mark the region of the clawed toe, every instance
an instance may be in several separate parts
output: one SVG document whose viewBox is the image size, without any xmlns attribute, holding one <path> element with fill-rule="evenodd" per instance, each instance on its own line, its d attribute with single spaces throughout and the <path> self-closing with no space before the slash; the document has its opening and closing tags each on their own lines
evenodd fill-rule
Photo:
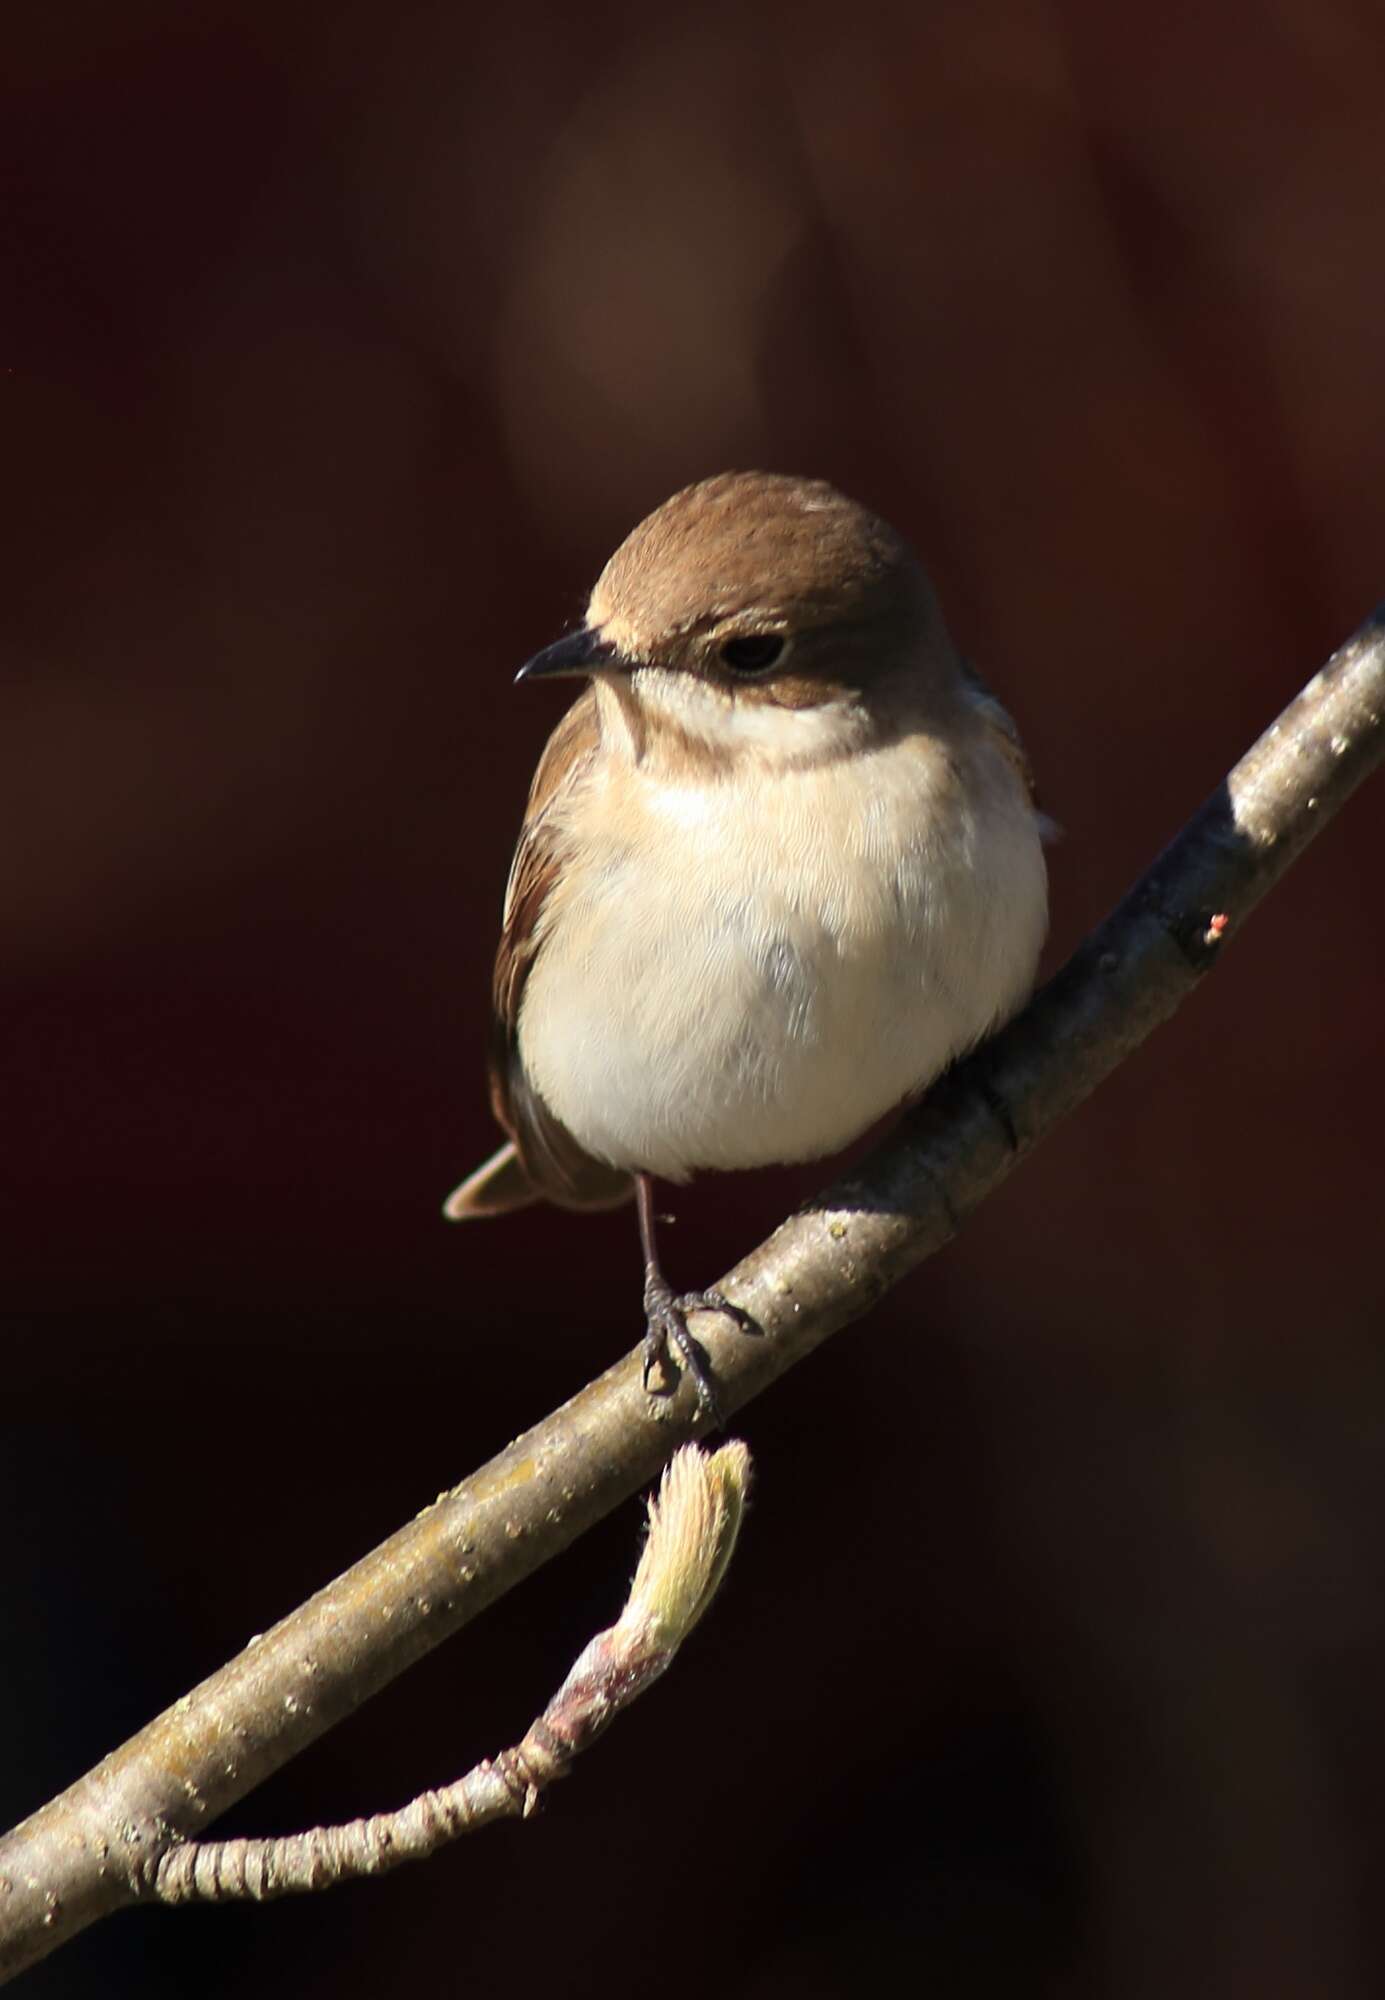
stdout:
<svg viewBox="0 0 1385 2000">
<path fill-rule="evenodd" d="M 751 1315 L 727 1299 L 715 1288 L 675 1295 L 661 1272 L 655 1242 L 652 1182 L 646 1172 L 635 1175 L 637 1211 L 645 1260 L 644 1304 L 647 1323 L 643 1357 L 643 1385 L 648 1394 L 671 1395 L 676 1391 L 680 1369 L 669 1350 L 676 1349 L 679 1362 L 693 1380 L 701 1412 L 718 1428 L 724 1428 L 724 1419 L 706 1352 L 688 1329 L 687 1314 L 703 1311 L 726 1314 L 742 1331 L 757 1334 L 763 1332 Z M 656 1371 L 661 1379 L 657 1389 L 650 1385 Z"/>
<path fill-rule="evenodd" d="M 724 1417 L 705 1350 L 688 1329 L 687 1314 L 698 1311 L 725 1313 L 744 1331 L 761 1332 L 753 1318 L 714 1289 L 674 1296 L 666 1285 L 654 1280 L 647 1285 L 645 1302 L 647 1322 L 643 1362 L 643 1385 L 650 1394 L 671 1394 L 676 1387 L 676 1371 L 669 1349 L 676 1350 L 678 1359 L 693 1380 L 701 1409 L 717 1428 L 724 1428 Z M 675 1377 L 656 1390 L 650 1386 L 655 1370 Z"/>
<path fill-rule="evenodd" d="M 684 1293 L 675 1303 L 684 1313 L 702 1310 L 720 1313 L 732 1319 L 741 1332 L 757 1337 L 762 1337 L 763 1329 L 750 1313 L 727 1298 L 717 1288 Z"/>
</svg>

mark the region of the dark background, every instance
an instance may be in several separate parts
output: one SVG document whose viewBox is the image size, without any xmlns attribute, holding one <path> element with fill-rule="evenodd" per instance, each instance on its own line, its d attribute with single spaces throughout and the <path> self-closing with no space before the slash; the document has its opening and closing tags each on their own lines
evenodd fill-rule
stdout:
<svg viewBox="0 0 1385 2000">
<path fill-rule="evenodd" d="M 510 689 L 516 664 L 572 621 L 607 550 L 652 505 L 692 477 L 747 464 L 829 476 L 894 519 L 928 556 L 958 635 L 1019 717 L 1064 844 L 1052 854 L 1056 963 L 1385 588 L 1385 26 L 1354 0 L 772 7 L 193 6 L 126 0 L 12 13 L 4 48 L 0 668 L 5 1569 L 0 1817 L 18 1817 L 625 1348 L 640 1331 L 633 1223 L 544 1213 L 450 1231 L 440 1199 L 492 1145 L 480 1062 L 498 904 L 526 781 L 559 697 Z M 740 1420 L 758 1460 L 757 1503 L 724 1601 L 681 1665 L 529 1827 L 498 1830 L 386 1883 L 268 1909 L 119 1916 L 29 1976 L 36 1997 L 442 1992 L 828 1995 L 891 1983 L 952 1996 L 1365 1995 L 1381 1991 L 1385 1479 L 1379 1175 L 1381 786 L 1316 845 L 1203 991 L 924 1271 Z M 513 1739 L 620 1598 L 638 1534 L 633 1506 L 227 1819 L 257 1832 L 380 1808 Z M 708 1181 L 678 1199 L 668 1263 L 689 1284 L 724 1270 L 816 1177 Z"/>
</svg>

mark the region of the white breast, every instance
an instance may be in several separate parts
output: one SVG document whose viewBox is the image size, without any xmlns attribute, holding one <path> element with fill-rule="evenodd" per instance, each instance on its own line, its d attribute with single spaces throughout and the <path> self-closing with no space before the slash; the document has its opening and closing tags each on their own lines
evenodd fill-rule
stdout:
<svg viewBox="0 0 1385 2000">
<path fill-rule="evenodd" d="M 809 769 L 756 769 L 716 782 L 691 771 L 681 784 L 617 757 L 604 758 L 573 808 L 567 864 L 547 906 L 519 1021 L 520 1056 L 538 1092 L 587 1151 L 618 1166 L 677 1180 L 700 1168 L 744 1168 L 832 1153 L 908 1096 L 1019 1005 L 1029 990 L 1046 925 L 1046 882 L 1037 821 L 1012 766 L 987 734 L 977 733 L 959 757 L 918 735 Z"/>
</svg>

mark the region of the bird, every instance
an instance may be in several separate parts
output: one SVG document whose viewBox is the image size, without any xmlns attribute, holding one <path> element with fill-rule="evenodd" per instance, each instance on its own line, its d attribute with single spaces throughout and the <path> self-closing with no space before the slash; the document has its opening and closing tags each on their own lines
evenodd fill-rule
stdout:
<svg viewBox="0 0 1385 2000">
<path fill-rule="evenodd" d="M 644 1262 L 644 1384 L 673 1388 L 684 1363 L 705 1413 L 720 1420 L 716 1387 L 687 1315 L 714 1310 L 755 1327 L 719 1290 L 675 1294 L 657 1254 L 654 1182 L 825 1158 L 922 1093 L 947 1066 L 1013 1015 L 1031 992 L 1047 924 L 1046 825 L 1014 722 L 951 641 L 934 590 L 910 545 L 879 517 L 822 479 L 741 471 L 709 477 L 676 493 L 634 528 L 601 570 L 580 625 L 526 661 L 517 682 L 584 681 L 540 756 L 510 871 L 493 983 L 489 1068 L 491 1106 L 505 1142 L 446 1199 L 449 1219 L 490 1217 L 540 1201 L 597 1211 L 635 1200 Z"/>
</svg>

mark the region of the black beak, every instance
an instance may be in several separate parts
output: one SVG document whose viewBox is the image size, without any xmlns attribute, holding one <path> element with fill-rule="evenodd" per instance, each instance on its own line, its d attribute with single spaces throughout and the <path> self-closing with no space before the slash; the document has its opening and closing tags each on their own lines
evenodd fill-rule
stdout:
<svg viewBox="0 0 1385 2000">
<path fill-rule="evenodd" d="M 538 679 L 588 675 L 617 658 L 614 645 L 603 639 L 596 629 L 584 627 L 546 647 L 525 663 L 516 676 L 516 683 Z"/>
</svg>

